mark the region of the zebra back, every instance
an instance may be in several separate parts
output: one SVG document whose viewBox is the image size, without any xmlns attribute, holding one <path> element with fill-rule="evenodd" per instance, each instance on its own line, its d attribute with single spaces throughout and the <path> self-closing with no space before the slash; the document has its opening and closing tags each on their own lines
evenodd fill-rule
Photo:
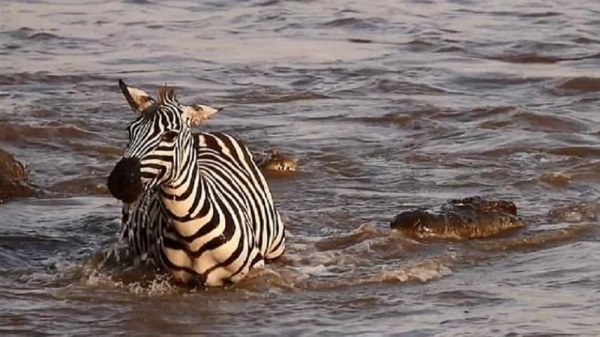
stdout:
<svg viewBox="0 0 600 337">
<path fill-rule="evenodd" d="M 256 164 L 248 147 L 238 139 L 223 133 L 200 133 L 193 135 L 194 147 L 196 151 L 199 174 L 206 188 L 203 196 L 215 204 L 226 205 L 231 218 L 229 226 L 240 226 L 244 237 L 238 244 L 237 250 L 246 252 L 246 259 L 240 268 L 226 280 L 239 280 L 251 268 L 262 263 L 263 259 L 267 261 L 275 259 L 283 254 L 285 246 L 285 232 L 280 216 L 274 204 L 271 191 L 264 176 Z M 183 254 L 194 255 L 185 241 L 189 239 L 174 226 L 167 210 L 160 201 L 160 188 L 153 188 L 146 193 L 133 211 L 124 213 L 122 234 L 136 256 L 169 270 L 182 270 L 188 274 L 197 276 L 197 280 L 205 283 L 211 270 L 200 272 L 190 265 L 184 266 L 174 263 L 168 253 L 170 249 Z M 193 236 L 200 238 L 216 228 L 216 222 L 208 222 L 205 227 L 197 229 Z M 199 216 L 205 215 L 206 209 L 199 205 Z M 252 257 L 251 250 L 257 250 L 259 254 Z"/>
<path fill-rule="evenodd" d="M 281 255 L 285 241 L 285 235 L 280 216 L 274 204 L 271 191 L 263 174 L 257 165 L 250 150 L 242 141 L 224 133 L 200 133 L 194 135 L 197 150 L 200 173 L 215 190 L 220 190 L 226 187 L 232 188 L 233 192 L 244 198 L 244 205 L 247 209 L 250 222 L 254 231 L 256 243 L 262 255 L 268 260 L 275 259 Z"/>
</svg>

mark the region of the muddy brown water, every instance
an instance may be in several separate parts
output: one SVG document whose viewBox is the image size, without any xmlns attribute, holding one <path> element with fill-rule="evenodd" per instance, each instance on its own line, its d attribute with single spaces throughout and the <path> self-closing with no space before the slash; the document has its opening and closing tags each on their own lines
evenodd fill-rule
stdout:
<svg viewBox="0 0 600 337">
<path fill-rule="evenodd" d="M 30 179 L 42 192 L 36 197 L 13 200 L 0 205 L 0 335 L 233 335 L 316 336 L 353 335 L 376 336 L 593 336 L 600 335 L 600 231 L 596 220 L 600 164 L 600 4 L 596 1 L 276 1 L 0 1 L 0 148 L 13 153 L 26 164 Z M 178 87 L 181 100 L 228 106 L 201 129 L 234 133 L 258 150 L 275 148 L 299 158 L 301 173 L 269 179 L 290 234 L 286 258 L 231 288 L 195 292 L 179 288 L 143 269 L 102 262 L 102 251 L 116 244 L 120 205 L 106 193 L 105 179 L 126 144 L 126 125 L 133 117 L 117 86 L 117 78 L 151 91 L 164 82 Z M 463 241 L 415 241 L 388 230 L 389 221 L 400 211 L 475 194 L 514 201 L 527 226 L 521 230 L 491 239 Z"/>
</svg>

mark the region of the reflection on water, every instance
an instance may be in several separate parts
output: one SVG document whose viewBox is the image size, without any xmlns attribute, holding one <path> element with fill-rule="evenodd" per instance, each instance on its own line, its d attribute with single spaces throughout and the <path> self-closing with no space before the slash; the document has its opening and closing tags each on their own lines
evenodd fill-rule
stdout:
<svg viewBox="0 0 600 337">
<path fill-rule="evenodd" d="M 599 332 L 597 189 L 600 88 L 598 21 L 599 7 L 591 3 L 568 2 L 426 1 L 227 1 L 223 2 L 98 0 L 73 3 L 5 1 L 0 4 L 0 148 L 15 154 L 25 165 L 31 181 L 39 190 L 39 197 L 14 200 L 0 205 L 0 331 L 4 334 L 145 335 L 185 334 L 218 335 L 385 335 L 557 335 L 596 336 Z M 243 139 L 257 151 L 275 148 L 300 160 L 297 174 L 269 178 L 290 235 L 286 257 L 229 289 L 190 290 L 173 287 L 165 277 L 141 268 L 125 258 L 105 258 L 105 253 L 116 247 L 120 205 L 106 193 L 105 178 L 125 147 L 125 127 L 133 118 L 117 87 L 118 77 L 145 89 L 166 83 L 178 86 L 182 97 L 228 107 L 202 129 L 229 132 Z M 415 240 L 388 230 L 389 221 L 399 212 L 475 195 L 514 201 L 526 226 L 505 236 L 465 241 Z"/>
</svg>

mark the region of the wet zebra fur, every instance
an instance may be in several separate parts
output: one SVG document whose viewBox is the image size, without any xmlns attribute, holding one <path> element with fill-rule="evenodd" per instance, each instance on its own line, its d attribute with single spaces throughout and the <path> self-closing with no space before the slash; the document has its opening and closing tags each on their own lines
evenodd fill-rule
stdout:
<svg viewBox="0 0 600 337">
<path fill-rule="evenodd" d="M 121 89 L 133 109 L 142 113 L 129 127 L 129 144 L 122 158 L 110 174 L 108 181 L 109 190 L 116 198 L 124 201 L 122 225 L 122 234 L 132 254 L 171 273 L 176 280 L 183 283 L 200 283 L 207 286 L 217 286 L 238 282 L 253 268 L 263 266 L 264 262 L 281 256 L 285 248 L 285 236 L 283 224 L 273 201 L 271 192 L 263 175 L 254 161 L 250 150 L 240 141 L 224 133 L 191 133 L 191 126 L 211 117 L 217 110 L 206 106 L 198 105 L 185 106 L 178 103 L 172 88 L 160 87 L 158 102 L 139 89 L 128 87 L 120 80 Z"/>
</svg>

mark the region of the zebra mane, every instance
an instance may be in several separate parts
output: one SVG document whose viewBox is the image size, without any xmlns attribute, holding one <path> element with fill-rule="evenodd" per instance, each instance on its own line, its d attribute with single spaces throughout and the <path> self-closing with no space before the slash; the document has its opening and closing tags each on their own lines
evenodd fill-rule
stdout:
<svg viewBox="0 0 600 337">
<path fill-rule="evenodd" d="M 141 120 L 148 120 L 152 118 L 160 109 L 161 105 L 178 101 L 173 87 L 165 85 L 159 87 L 159 93 L 158 101 L 153 103 L 141 112 Z"/>
<path fill-rule="evenodd" d="M 159 102 L 162 104 L 169 102 L 172 102 L 177 100 L 177 99 L 174 88 L 166 85 L 162 86 L 160 86 L 158 90 L 159 98 Z"/>
<path fill-rule="evenodd" d="M 147 120 L 151 119 L 154 114 L 160 109 L 160 104 L 157 102 L 155 102 L 142 111 L 140 115 L 143 120 Z"/>
</svg>

